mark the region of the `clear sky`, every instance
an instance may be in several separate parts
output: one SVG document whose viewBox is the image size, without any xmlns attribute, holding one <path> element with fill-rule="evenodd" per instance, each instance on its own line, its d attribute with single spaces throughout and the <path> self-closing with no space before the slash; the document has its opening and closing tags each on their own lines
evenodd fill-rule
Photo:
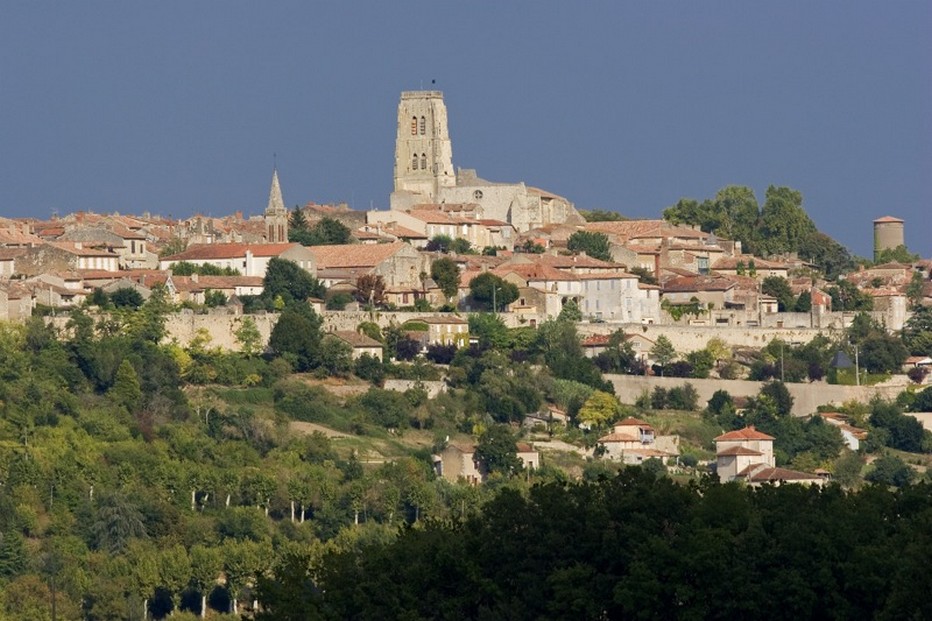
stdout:
<svg viewBox="0 0 932 621">
<path fill-rule="evenodd" d="M 0 4 L 0 212 L 3 216 L 46 216 L 78 210 L 169 215 L 258 213 L 265 207 L 274 153 L 287 205 L 347 200 L 356 209 L 387 208 L 391 189 L 397 102 L 401 90 L 442 89 L 449 113 L 455 167 L 473 168 L 491 181 L 523 181 L 569 197 L 580 209 L 613 209 L 631 217 L 655 217 L 681 197 L 707 198 L 727 184 L 749 185 L 761 200 L 768 184 L 787 185 L 803 192 L 804 206 L 820 228 L 863 256 L 871 253 L 872 219 L 889 214 L 906 219 L 907 245 L 928 257 L 932 251 L 932 3 L 847 1 L 715 2 L 414 2 L 403 0 L 360 2 L 131 2 L 6 0 Z"/>
</svg>

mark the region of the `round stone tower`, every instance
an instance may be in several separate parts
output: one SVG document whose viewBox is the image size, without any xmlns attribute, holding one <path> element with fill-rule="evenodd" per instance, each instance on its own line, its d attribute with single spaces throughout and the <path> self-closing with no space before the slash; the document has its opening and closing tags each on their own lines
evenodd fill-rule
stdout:
<svg viewBox="0 0 932 621">
<path fill-rule="evenodd" d="M 885 250 L 892 250 L 902 245 L 905 245 L 904 226 L 904 220 L 890 216 L 884 216 L 873 221 L 874 233 L 874 259 L 877 260 L 881 252 Z"/>
</svg>

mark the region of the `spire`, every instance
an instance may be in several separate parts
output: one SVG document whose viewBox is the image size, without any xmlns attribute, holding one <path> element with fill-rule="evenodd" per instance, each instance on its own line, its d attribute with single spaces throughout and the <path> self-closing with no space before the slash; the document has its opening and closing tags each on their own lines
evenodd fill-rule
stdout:
<svg viewBox="0 0 932 621">
<path fill-rule="evenodd" d="M 283 199 L 277 172 L 277 168 L 274 168 L 269 197 L 268 205 L 265 213 L 268 215 L 272 215 L 287 214 Z"/>
</svg>

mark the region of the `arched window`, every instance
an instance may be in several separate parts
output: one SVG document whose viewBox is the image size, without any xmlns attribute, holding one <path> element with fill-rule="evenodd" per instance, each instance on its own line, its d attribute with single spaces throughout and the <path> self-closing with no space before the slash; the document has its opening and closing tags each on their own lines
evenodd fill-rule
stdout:
<svg viewBox="0 0 932 621">
<path fill-rule="evenodd" d="M 415 153 L 412 158 L 412 168 L 415 170 L 419 169 L 418 168 L 418 155 Z"/>
<path fill-rule="evenodd" d="M 411 127 L 411 135 L 417 135 L 417 131 L 418 123 L 417 118 L 415 115 L 413 118 L 412 116 Z"/>
<path fill-rule="evenodd" d="M 420 132 L 421 136 L 426 134 L 426 118 L 423 116 L 421 116 L 420 121 Z"/>
<path fill-rule="evenodd" d="M 421 156 L 421 168 L 425 170 L 427 169 L 427 163 L 426 154 L 422 153 Z"/>
</svg>

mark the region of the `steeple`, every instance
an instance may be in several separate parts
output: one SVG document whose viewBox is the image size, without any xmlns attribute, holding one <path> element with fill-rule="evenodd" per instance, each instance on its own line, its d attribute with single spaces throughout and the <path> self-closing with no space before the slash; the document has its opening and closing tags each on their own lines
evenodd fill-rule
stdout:
<svg viewBox="0 0 932 621">
<path fill-rule="evenodd" d="M 288 241 L 288 212 L 285 206 L 277 172 L 277 168 L 273 168 L 273 173 L 269 196 L 268 204 L 264 216 L 266 227 L 266 241 L 269 243 L 282 243 Z"/>
</svg>

